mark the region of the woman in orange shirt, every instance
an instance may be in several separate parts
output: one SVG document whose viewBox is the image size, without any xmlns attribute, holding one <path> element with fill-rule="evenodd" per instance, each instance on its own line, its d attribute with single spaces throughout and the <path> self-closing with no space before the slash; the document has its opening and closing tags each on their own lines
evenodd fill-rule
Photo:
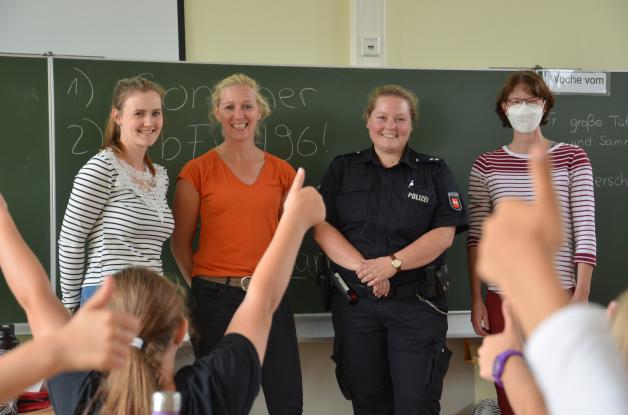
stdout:
<svg viewBox="0 0 628 415">
<path fill-rule="evenodd" d="M 260 88 L 254 80 L 243 74 L 234 74 L 217 83 L 213 89 L 210 118 L 220 124 L 224 140 L 220 145 L 186 164 L 178 177 L 173 210 L 175 227 L 171 242 L 172 251 L 182 274 L 191 287 L 190 305 L 192 322 L 196 333 L 192 340 L 196 357 L 208 354 L 221 339 L 233 314 L 243 299 L 253 271 L 271 240 L 279 220 L 283 200 L 295 176 L 295 171 L 288 163 L 259 149 L 253 141 L 260 124 L 270 113 L 270 107 L 260 92 Z M 269 414 L 302 414 L 302 393 L 301 374 L 294 318 L 285 298 L 274 315 L 266 354 L 262 368 L 262 385 Z M 200 231 L 198 249 L 194 252 L 192 243 L 200 219 Z"/>
</svg>

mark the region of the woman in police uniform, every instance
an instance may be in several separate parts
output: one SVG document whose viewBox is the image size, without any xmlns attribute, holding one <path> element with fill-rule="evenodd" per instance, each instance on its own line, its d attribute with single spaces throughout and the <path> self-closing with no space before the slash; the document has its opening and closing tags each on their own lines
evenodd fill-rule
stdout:
<svg viewBox="0 0 628 415">
<path fill-rule="evenodd" d="M 417 113 L 417 98 L 413 93 L 399 86 L 387 85 L 375 89 L 371 94 L 364 114 L 372 146 L 364 151 L 337 157 L 331 164 L 323 179 L 321 190 L 327 211 L 326 221 L 315 228 L 315 239 L 333 262 L 333 268 L 360 298 L 352 305 L 340 291 L 332 299 L 332 317 L 335 333 L 334 357 L 339 385 L 345 397 L 351 400 L 356 414 L 439 414 L 442 383 L 451 353 L 445 346 L 447 323 L 445 251 L 451 246 L 455 233 L 466 229 L 466 211 L 453 175 L 443 160 L 416 152 L 407 145 Z"/>
</svg>

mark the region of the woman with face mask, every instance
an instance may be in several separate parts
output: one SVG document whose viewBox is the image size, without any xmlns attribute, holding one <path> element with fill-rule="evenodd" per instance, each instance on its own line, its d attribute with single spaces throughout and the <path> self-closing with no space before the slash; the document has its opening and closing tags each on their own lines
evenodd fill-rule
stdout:
<svg viewBox="0 0 628 415">
<path fill-rule="evenodd" d="M 504 127 L 513 128 L 512 142 L 498 149 L 482 154 L 476 159 L 472 167 L 469 180 L 469 229 L 467 247 L 472 299 L 472 324 L 476 333 L 481 336 L 503 332 L 504 326 L 499 287 L 489 284 L 485 302 L 482 298 L 481 282 L 476 270 L 477 248 L 481 235 L 483 221 L 502 200 L 513 197 L 532 201 L 534 194 L 528 168 L 528 153 L 535 143 L 541 144 L 546 150 L 551 162 L 553 186 L 559 200 L 563 228 L 564 240 L 555 257 L 555 267 L 562 286 L 575 302 L 587 302 L 593 269 L 596 264 L 596 243 L 592 168 L 587 154 L 578 146 L 556 142 L 544 136 L 539 125 L 547 125 L 547 118 L 554 103 L 554 97 L 542 78 L 533 71 L 519 71 L 512 74 L 506 81 L 497 97 L 495 110 Z M 496 386 L 501 414 L 513 414 L 502 388 Z"/>
</svg>

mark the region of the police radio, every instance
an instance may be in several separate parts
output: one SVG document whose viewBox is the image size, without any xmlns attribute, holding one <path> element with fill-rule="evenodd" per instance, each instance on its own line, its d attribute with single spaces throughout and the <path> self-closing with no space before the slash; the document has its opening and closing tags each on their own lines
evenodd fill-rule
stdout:
<svg viewBox="0 0 628 415">
<path fill-rule="evenodd" d="M 357 293 L 350 288 L 345 282 L 341 276 L 337 273 L 333 273 L 332 278 L 333 283 L 340 293 L 344 295 L 350 304 L 354 304 L 358 301 L 358 297 Z"/>
</svg>

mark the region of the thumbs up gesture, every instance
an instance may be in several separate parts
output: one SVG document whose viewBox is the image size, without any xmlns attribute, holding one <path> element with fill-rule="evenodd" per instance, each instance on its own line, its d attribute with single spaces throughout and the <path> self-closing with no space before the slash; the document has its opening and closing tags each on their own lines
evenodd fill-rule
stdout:
<svg viewBox="0 0 628 415">
<path fill-rule="evenodd" d="M 557 278 L 554 268 L 554 257 L 562 242 L 562 221 L 558 203 L 552 185 L 550 161 L 541 145 L 535 145 L 530 154 L 530 168 L 536 199 L 531 203 L 513 199 L 504 200 L 496 207 L 495 211 L 483 224 L 483 236 L 478 247 L 477 271 L 481 278 L 499 286 L 505 296 L 511 301 L 512 309 L 519 319 L 526 335 L 530 334 L 538 324 L 567 303 L 568 299 Z"/>
<path fill-rule="evenodd" d="M 115 287 L 115 279 L 107 278 L 101 287 L 94 295 L 70 320 L 66 325 L 51 336 L 58 336 L 60 347 L 59 353 L 61 366 L 66 370 L 105 370 L 122 367 L 130 351 L 130 345 L 137 333 L 139 326 L 139 321 L 134 316 L 109 310 L 107 306 L 112 297 Z"/>
<path fill-rule="evenodd" d="M 546 260 L 552 259 L 562 242 L 561 219 L 558 202 L 553 190 L 550 172 L 550 162 L 541 146 L 535 146 L 530 153 L 530 170 L 533 182 L 536 200 L 530 203 L 515 199 L 506 199 L 496 206 L 494 213 L 483 223 L 483 236 L 478 248 L 478 273 L 484 280 L 501 285 L 508 279 L 522 274 L 531 255 L 536 255 Z"/>
<path fill-rule="evenodd" d="M 310 186 L 303 187 L 305 172 L 303 168 L 299 168 L 284 202 L 284 211 L 283 215 L 291 219 L 295 219 L 297 223 L 302 224 L 306 229 L 325 220 L 325 207 L 322 198 L 316 189 Z"/>
</svg>

